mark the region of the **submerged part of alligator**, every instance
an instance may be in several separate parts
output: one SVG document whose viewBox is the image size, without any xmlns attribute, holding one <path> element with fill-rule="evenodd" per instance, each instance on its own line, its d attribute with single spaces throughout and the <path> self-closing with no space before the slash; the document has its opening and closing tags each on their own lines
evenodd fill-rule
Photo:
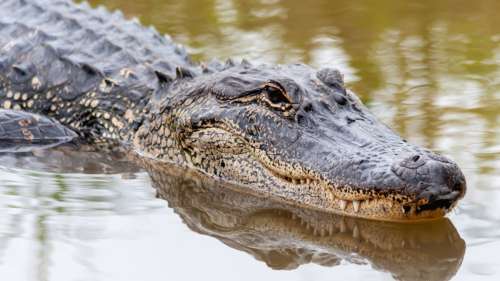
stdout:
<svg viewBox="0 0 500 281">
<path fill-rule="evenodd" d="M 409 220 L 441 217 L 452 208 L 465 193 L 465 179 L 456 164 L 449 159 L 408 143 L 375 118 L 345 86 L 341 74 L 330 67 L 317 70 L 305 65 L 255 65 L 246 61 L 202 64 L 193 64 L 183 49 L 151 28 L 144 28 L 135 21 L 126 21 L 120 13 L 108 13 L 104 8 L 92 9 L 85 3 L 78 5 L 66 0 L 5 0 L 0 2 L 0 105 L 5 109 L 0 114 L 41 114 L 27 118 L 41 123 L 52 122 L 54 130 L 60 133 L 55 139 L 60 140 L 71 135 L 66 128 L 76 132 L 80 138 L 92 142 L 112 141 L 122 143 L 143 156 L 195 168 L 222 180 L 238 183 L 253 192 L 279 198 L 285 202 L 341 214 L 384 220 Z M 11 132 L 0 136 L 7 143 L 11 135 L 22 135 L 27 142 L 48 143 L 51 139 L 32 131 L 38 128 L 23 121 L 1 122 L 0 128 Z"/>
</svg>

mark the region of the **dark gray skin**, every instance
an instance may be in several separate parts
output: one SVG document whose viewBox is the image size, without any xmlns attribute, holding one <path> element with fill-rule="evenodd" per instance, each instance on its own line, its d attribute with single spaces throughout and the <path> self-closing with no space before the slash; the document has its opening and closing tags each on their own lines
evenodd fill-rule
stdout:
<svg viewBox="0 0 500 281">
<path fill-rule="evenodd" d="M 29 111 L 56 119 L 60 124 L 78 133 L 81 138 L 93 142 L 118 141 L 144 156 L 198 169 L 214 177 L 243 185 L 247 191 L 270 195 L 289 203 L 337 213 L 382 220 L 411 220 L 440 217 L 450 210 L 465 193 L 465 179 L 457 165 L 447 158 L 407 143 L 385 125 L 379 122 L 345 86 L 341 74 L 332 68 L 315 69 L 301 64 L 275 66 L 228 62 L 224 65 L 217 62 L 197 65 L 191 62 L 184 51 L 154 31 L 124 20 L 120 14 L 109 15 L 105 10 L 93 10 L 85 5 L 75 5 L 67 1 L 35 1 L 7 0 L 0 5 L 0 102 L 4 109 Z"/>
</svg>

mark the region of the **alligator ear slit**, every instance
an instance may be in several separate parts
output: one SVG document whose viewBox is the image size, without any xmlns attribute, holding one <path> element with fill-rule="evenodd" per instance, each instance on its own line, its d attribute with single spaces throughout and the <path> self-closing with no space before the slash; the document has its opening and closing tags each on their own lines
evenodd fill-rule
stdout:
<svg viewBox="0 0 500 281">
<path fill-rule="evenodd" d="M 155 70 L 154 72 L 156 76 L 160 83 L 161 84 L 165 84 L 169 83 L 173 81 L 173 78 L 166 74 L 162 72 Z"/>
<path fill-rule="evenodd" d="M 101 73 L 100 72 L 100 71 L 94 67 L 93 67 L 88 64 L 84 63 L 80 65 L 81 69 L 86 73 L 93 76 Z"/>
<path fill-rule="evenodd" d="M 20 65 L 12 65 L 12 69 L 18 74 L 22 76 L 24 76 L 28 75 L 28 71 L 27 68 Z"/>
</svg>

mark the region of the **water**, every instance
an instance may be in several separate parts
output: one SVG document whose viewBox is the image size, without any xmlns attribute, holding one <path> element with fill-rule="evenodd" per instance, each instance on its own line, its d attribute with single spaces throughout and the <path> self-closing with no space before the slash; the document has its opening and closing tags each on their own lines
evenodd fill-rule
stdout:
<svg viewBox="0 0 500 281">
<path fill-rule="evenodd" d="M 186 45 L 196 60 L 233 57 L 272 63 L 305 62 L 317 67 L 328 65 L 342 70 L 349 85 L 377 116 L 410 141 L 433 149 L 451 157 L 462 167 L 468 182 L 468 194 L 446 220 L 431 224 L 399 225 L 348 219 L 291 208 L 222 188 L 216 183 L 173 167 L 145 163 L 140 167 L 133 165 L 122 152 L 109 155 L 75 150 L 70 145 L 50 151 L 0 156 L 0 276 L 8 280 L 330 280 L 338 279 L 355 280 L 498 280 L 500 276 L 500 261 L 496 258 L 500 249 L 500 45 L 500 1 L 421 1 L 413 3 L 394 0 L 371 1 L 227 0 L 195 1 L 150 0 L 142 1 L 109 0 L 90 2 L 121 10 L 126 14 L 171 35 L 178 42 Z"/>
</svg>

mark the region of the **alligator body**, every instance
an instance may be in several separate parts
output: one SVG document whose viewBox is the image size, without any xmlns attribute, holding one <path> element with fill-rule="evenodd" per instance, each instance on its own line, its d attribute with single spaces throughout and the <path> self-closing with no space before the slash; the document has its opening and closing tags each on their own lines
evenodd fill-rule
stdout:
<svg viewBox="0 0 500 281">
<path fill-rule="evenodd" d="M 77 4 L 64 0 L 5 0 L 0 3 L 0 104 L 4 110 L 0 115 L 27 112 L 42 123 L 53 121 L 53 126 L 61 135 L 58 140 L 68 136 L 66 128 L 77 133 L 79 138 L 91 142 L 117 142 L 143 156 L 194 168 L 219 179 L 240 184 L 248 191 L 267 195 L 289 203 L 341 214 L 383 220 L 412 220 L 440 217 L 450 210 L 465 193 L 465 179 L 457 165 L 447 158 L 408 143 L 374 117 L 344 84 L 341 74 L 333 68 L 314 69 L 303 64 L 283 65 L 256 65 L 246 61 L 221 63 L 216 61 L 198 64 L 191 62 L 184 49 L 151 28 L 144 28 L 136 21 L 125 20 L 119 11 L 112 14 L 102 8 L 92 9 L 86 3 Z M 3 122 L 0 127 L 13 132 L 20 131 L 28 142 L 41 141 L 23 121 L 17 126 Z M 4 141 L 9 141 L 8 135 L 3 135 Z"/>
</svg>

